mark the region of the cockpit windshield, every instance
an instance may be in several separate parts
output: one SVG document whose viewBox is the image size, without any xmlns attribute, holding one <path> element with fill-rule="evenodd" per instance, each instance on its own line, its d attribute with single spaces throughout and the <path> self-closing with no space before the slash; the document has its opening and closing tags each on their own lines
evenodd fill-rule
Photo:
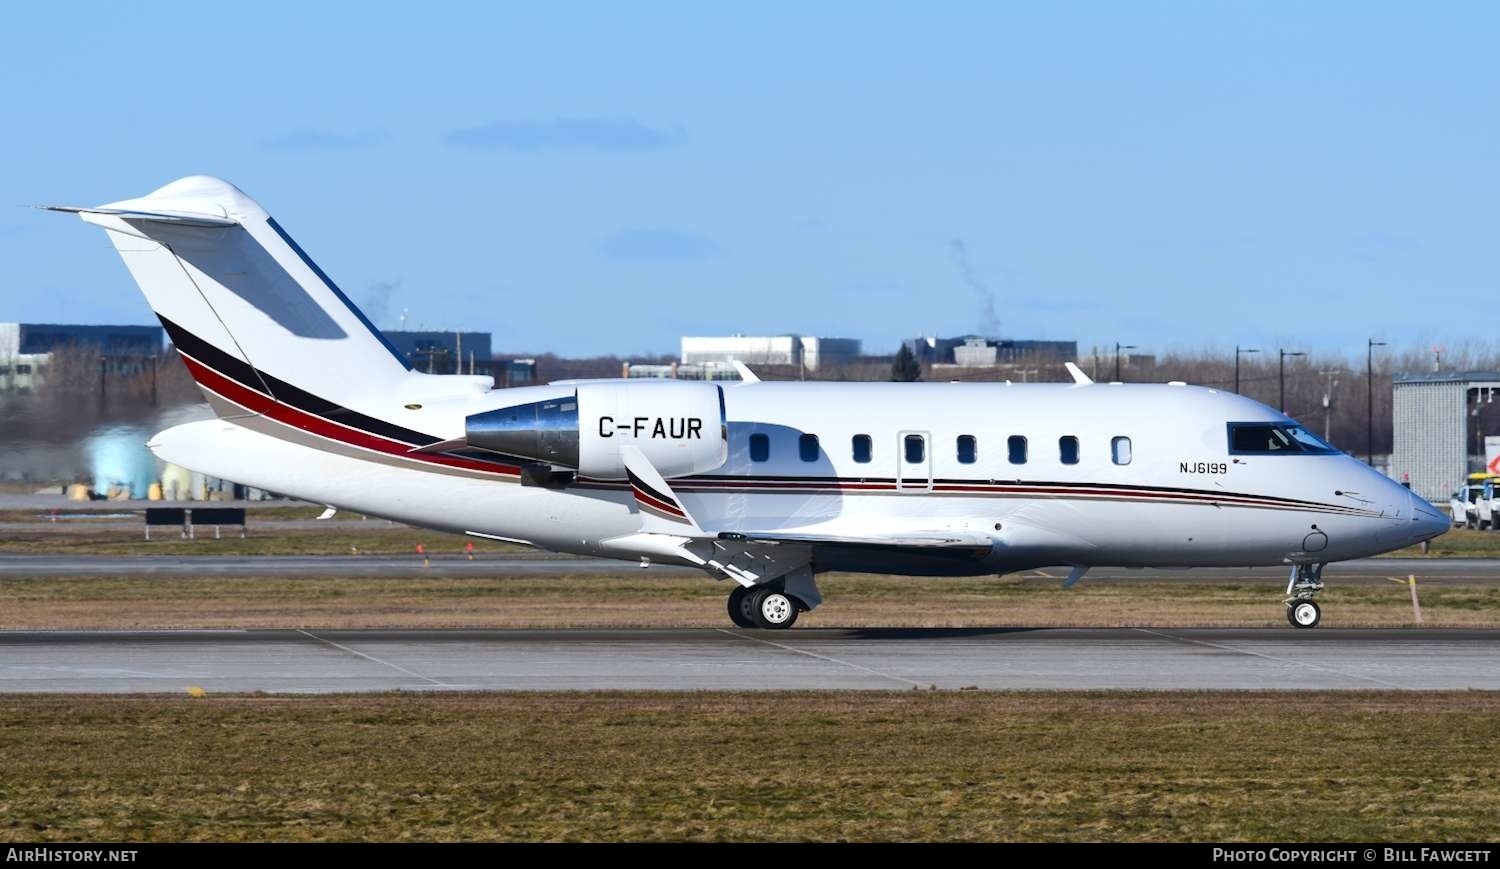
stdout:
<svg viewBox="0 0 1500 869">
<path fill-rule="evenodd" d="M 1264 423 L 1229 423 L 1229 453 L 1255 455 L 1278 454 L 1335 454 L 1339 451 L 1305 428 L 1294 424 Z"/>
</svg>

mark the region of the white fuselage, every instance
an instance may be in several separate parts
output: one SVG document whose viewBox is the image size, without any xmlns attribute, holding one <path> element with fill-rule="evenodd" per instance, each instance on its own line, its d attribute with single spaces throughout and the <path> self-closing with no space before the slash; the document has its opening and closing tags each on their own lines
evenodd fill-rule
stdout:
<svg viewBox="0 0 1500 869">
<path fill-rule="evenodd" d="M 986 574 L 1050 565 L 1147 567 L 1242 566 L 1338 561 L 1399 548 L 1446 531 L 1448 519 L 1384 476 L 1345 454 L 1235 454 L 1229 449 L 1228 424 L 1290 421 L 1262 404 L 1214 389 L 1176 385 L 763 382 L 724 387 L 729 459 L 719 470 L 669 480 L 685 506 L 706 531 L 789 531 L 829 537 L 897 536 L 915 531 L 983 534 L 994 541 L 988 557 L 955 559 L 938 554 L 847 547 L 818 552 L 815 568 L 940 575 Z M 514 468 L 443 465 L 345 439 L 264 410 L 170 429 L 151 441 L 158 456 L 190 468 L 300 498 L 443 530 L 516 540 L 554 551 L 630 559 L 667 556 L 634 545 L 641 521 L 623 482 L 581 480 L 563 487 L 522 485 Z M 359 403 L 359 412 L 441 438 L 456 437 L 466 414 L 571 394 L 572 386 L 556 385 L 484 392 L 457 390 L 410 410 L 412 395 L 397 391 Z M 1025 438 L 1025 462 L 1013 461 L 1011 438 Z M 1076 438 L 1076 462 L 1064 462 L 1063 438 Z M 868 438 L 868 456 L 855 439 Z"/>
</svg>

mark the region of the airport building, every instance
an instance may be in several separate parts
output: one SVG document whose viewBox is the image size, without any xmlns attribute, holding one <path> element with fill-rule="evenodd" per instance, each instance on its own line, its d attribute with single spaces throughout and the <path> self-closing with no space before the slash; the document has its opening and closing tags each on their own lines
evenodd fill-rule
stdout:
<svg viewBox="0 0 1500 869">
<path fill-rule="evenodd" d="M 133 375 L 152 368 L 163 351 L 164 329 L 159 326 L 0 323 L 0 392 L 30 392 L 40 387 L 45 379 L 45 371 L 55 353 L 74 350 L 99 355 L 102 369 L 113 375 Z"/>
<path fill-rule="evenodd" d="M 1483 444 L 1486 413 L 1500 391 L 1500 372 L 1467 371 L 1455 372 L 1398 373 L 1393 376 L 1393 447 L 1390 476 L 1430 501 L 1442 503 L 1458 488 L 1469 472 L 1482 469 L 1484 463 Z"/>
<path fill-rule="evenodd" d="M 428 331 L 392 330 L 382 333 L 394 348 L 418 371 L 436 374 L 475 374 L 493 376 L 497 388 L 534 385 L 536 381 L 535 359 L 497 359 L 493 357 L 491 332 Z"/>
<path fill-rule="evenodd" d="M 809 371 L 852 362 L 861 355 L 861 343 L 859 339 L 790 335 L 775 336 L 685 336 L 681 338 L 681 363 L 689 365 L 738 361 L 751 365 L 799 366 Z"/>
<path fill-rule="evenodd" d="M 416 370 L 436 374 L 477 373 L 478 366 L 492 359 L 491 334 L 487 332 L 421 331 L 394 330 L 382 332 L 386 339 Z"/>
<path fill-rule="evenodd" d="M 1077 341 L 1023 340 L 1001 339 L 969 335 L 949 338 L 921 337 L 905 340 L 904 344 L 918 361 L 930 365 L 953 365 L 965 367 L 989 367 L 1027 363 L 1057 364 L 1077 360 Z"/>
<path fill-rule="evenodd" d="M 496 388 L 504 388 L 535 385 L 537 381 L 535 358 L 513 358 L 511 359 L 491 359 L 482 364 L 472 373 L 489 374 L 493 377 Z"/>
<path fill-rule="evenodd" d="M 731 363 L 723 362 L 653 364 L 624 362 L 622 376 L 626 378 L 643 379 L 671 379 L 721 381 L 738 381 L 742 379 L 738 371 Z"/>
</svg>

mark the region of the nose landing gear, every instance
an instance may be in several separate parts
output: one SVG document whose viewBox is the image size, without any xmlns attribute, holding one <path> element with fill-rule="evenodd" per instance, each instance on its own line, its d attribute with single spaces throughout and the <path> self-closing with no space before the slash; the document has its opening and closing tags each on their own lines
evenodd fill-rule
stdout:
<svg viewBox="0 0 1500 869">
<path fill-rule="evenodd" d="M 1312 628 L 1317 626 L 1321 619 L 1321 610 L 1315 598 L 1325 587 L 1320 575 L 1326 564 L 1298 564 L 1292 568 L 1285 602 L 1288 620 L 1291 625 L 1298 628 Z"/>
</svg>

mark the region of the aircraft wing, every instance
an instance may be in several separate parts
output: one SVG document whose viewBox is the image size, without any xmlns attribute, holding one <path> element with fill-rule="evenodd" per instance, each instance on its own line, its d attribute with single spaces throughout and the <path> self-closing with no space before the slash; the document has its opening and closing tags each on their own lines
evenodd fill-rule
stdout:
<svg viewBox="0 0 1500 869">
<path fill-rule="evenodd" d="M 722 531 L 717 536 L 719 540 L 779 544 L 802 544 L 824 546 L 844 546 L 864 549 L 873 548 L 928 549 L 951 551 L 964 551 L 989 552 L 993 544 L 990 538 L 983 535 L 945 532 L 917 532 L 888 535 L 822 535 L 772 531 Z"/>
<path fill-rule="evenodd" d="M 918 552 L 962 558 L 978 558 L 989 554 L 994 544 L 988 536 L 969 532 L 938 530 L 913 530 L 896 533 L 820 534 L 780 531 L 730 530 L 705 531 L 673 490 L 638 449 L 628 445 L 621 449 L 641 525 L 639 533 L 631 536 L 631 546 L 638 551 L 656 550 L 662 555 L 683 559 L 749 587 L 767 576 L 779 576 L 805 567 L 813 560 L 816 550 L 830 548 Z"/>
<path fill-rule="evenodd" d="M 635 446 L 623 446 L 622 451 L 632 494 L 642 521 L 642 532 L 699 540 L 716 540 L 721 544 L 750 544 L 919 549 L 989 552 L 993 542 L 988 536 L 970 532 L 916 529 L 897 533 L 821 534 L 767 530 L 720 529 L 716 532 L 706 531 L 690 513 L 670 485 Z"/>
</svg>

